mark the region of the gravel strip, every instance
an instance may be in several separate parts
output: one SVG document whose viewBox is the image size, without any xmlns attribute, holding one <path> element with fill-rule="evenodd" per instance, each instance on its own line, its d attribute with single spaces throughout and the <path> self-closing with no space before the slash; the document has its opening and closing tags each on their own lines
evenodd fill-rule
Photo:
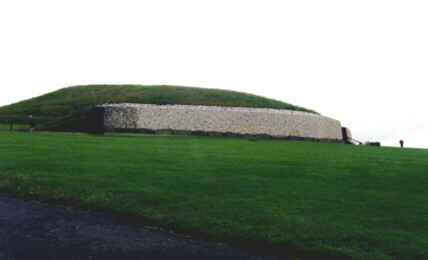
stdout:
<svg viewBox="0 0 428 260">
<path fill-rule="evenodd" d="M 67 209 L 62 207 L 46 205 L 31 201 L 16 198 L 2 194 L 0 198 L 0 259 L 10 260 L 33 259 L 61 259 L 65 260 L 72 259 L 184 259 L 192 260 L 196 259 L 200 260 L 207 259 L 275 259 L 273 258 L 256 256 L 221 244 L 212 243 L 183 238 L 163 231 L 145 229 L 141 227 L 136 227 L 117 221 L 110 217 L 96 215 L 81 211 Z"/>
</svg>

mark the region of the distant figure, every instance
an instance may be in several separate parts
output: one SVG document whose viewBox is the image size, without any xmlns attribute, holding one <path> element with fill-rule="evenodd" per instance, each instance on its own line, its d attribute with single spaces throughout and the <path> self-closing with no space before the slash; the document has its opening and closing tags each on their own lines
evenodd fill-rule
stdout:
<svg viewBox="0 0 428 260">
<path fill-rule="evenodd" d="M 30 128 L 30 132 L 32 133 L 34 131 L 35 127 L 35 121 L 32 115 L 30 114 L 28 117 L 28 121 Z"/>
<path fill-rule="evenodd" d="M 401 140 L 399 141 L 401 148 L 403 148 L 404 142 L 405 141 Z"/>
</svg>

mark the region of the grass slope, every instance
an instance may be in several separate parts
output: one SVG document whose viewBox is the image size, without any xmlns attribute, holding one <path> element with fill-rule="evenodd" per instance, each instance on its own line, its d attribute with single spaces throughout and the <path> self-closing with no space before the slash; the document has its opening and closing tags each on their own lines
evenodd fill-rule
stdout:
<svg viewBox="0 0 428 260">
<path fill-rule="evenodd" d="M 314 112 L 314 111 L 275 100 L 245 93 L 224 90 L 190 87 L 168 86 L 163 85 L 159 86 L 125 85 L 89 85 L 87 86 L 78 86 L 65 88 L 51 93 L 3 107 L 0 107 L 0 121 L 6 122 L 12 120 L 16 122 L 23 122 L 27 114 L 34 114 L 37 120 L 51 126 L 57 125 L 63 122 L 84 119 L 84 113 L 93 105 L 105 103 L 121 103 L 125 102 L 132 103 L 155 104 L 171 104 L 194 105 L 252 107 L 286 109 Z"/>
<path fill-rule="evenodd" d="M 428 259 L 428 150 L 351 146 L 340 144 L 267 140 L 252 142 L 243 139 L 176 136 L 114 135 L 101 137 L 79 134 L 39 132 L 34 134 L 2 131 L 0 135 L 0 190 L 95 210 L 106 210 L 112 213 L 137 217 L 137 222 L 156 224 L 165 228 L 222 241 L 244 241 L 254 249 L 258 248 L 248 242 L 255 241 L 260 245 L 270 244 L 282 254 L 291 254 L 302 260 L 308 253 L 350 256 L 356 259 Z"/>
</svg>

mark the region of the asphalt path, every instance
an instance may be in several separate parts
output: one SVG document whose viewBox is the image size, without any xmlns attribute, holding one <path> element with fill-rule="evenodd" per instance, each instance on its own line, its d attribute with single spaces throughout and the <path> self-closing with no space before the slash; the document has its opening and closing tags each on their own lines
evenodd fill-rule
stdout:
<svg viewBox="0 0 428 260">
<path fill-rule="evenodd" d="M 20 199 L 0 193 L 0 260 L 42 259 L 46 260 L 53 259 L 62 259 L 66 260 L 77 259 L 182 259 L 194 260 L 215 259 L 246 259 L 257 260 L 275 258 L 257 256 L 240 250 L 231 248 L 225 245 L 186 238 L 167 232 L 139 227 L 116 220 L 111 217 L 98 215 L 86 212 L 62 207 L 43 204 L 28 200 Z"/>
</svg>

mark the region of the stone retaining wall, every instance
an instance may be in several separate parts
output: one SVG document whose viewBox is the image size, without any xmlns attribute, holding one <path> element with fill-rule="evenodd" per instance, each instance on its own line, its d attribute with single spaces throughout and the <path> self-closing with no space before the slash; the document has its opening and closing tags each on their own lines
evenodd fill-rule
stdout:
<svg viewBox="0 0 428 260">
<path fill-rule="evenodd" d="M 222 135 L 234 135 L 267 136 L 277 138 L 298 138 L 322 140 L 342 141 L 342 135 L 340 122 L 334 119 L 307 112 L 274 109 L 254 108 L 224 107 L 207 106 L 175 105 L 127 104 L 115 104 L 101 105 L 105 110 L 104 122 L 107 129 L 112 129 L 128 131 L 138 131 L 142 130 L 155 132 L 164 131 L 175 133 L 210 133 Z"/>
</svg>

